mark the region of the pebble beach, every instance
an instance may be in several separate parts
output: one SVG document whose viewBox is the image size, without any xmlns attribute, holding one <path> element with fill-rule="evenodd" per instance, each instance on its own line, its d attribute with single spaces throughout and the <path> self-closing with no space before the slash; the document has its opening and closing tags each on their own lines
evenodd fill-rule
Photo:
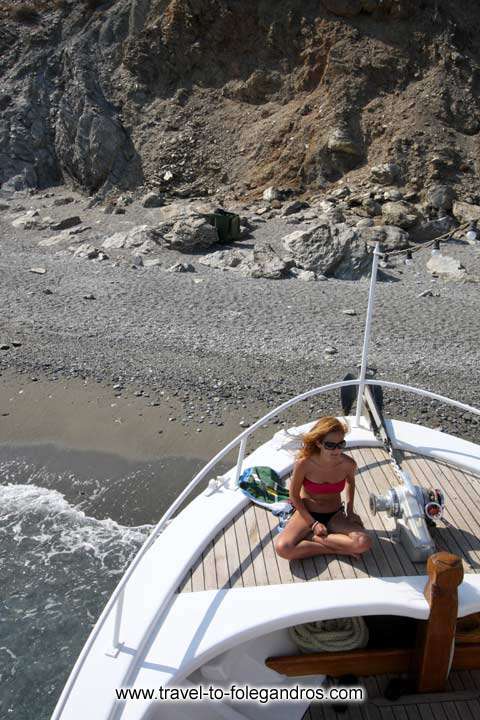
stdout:
<svg viewBox="0 0 480 720">
<path fill-rule="evenodd" d="M 213 269 L 198 263 L 198 256 L 164 250 L 170 264 L 178 259 L 192 261 L 196 272 L 169 273 L 162 267 L 143 267 L 109 258 L 102 261 L 74 257 L 65 249 L 37 244 L 49 234 L 12 229 L 11 214 L 1 213 L 1 278 L 0 371 L 1 424 L 3 439 L 35 440 L 55 431 L 55 414 L 49 410 L 48 387 L 70 389 L 68 404 L 71 415 L 82 402 L 82 385 L 92 396 L 92 405 L 110 405 L 109 413 L 96 419 L 95 447 L 105 439 L 106 446 L 149 456 L 161 454 L 165 440 L 182 449 L 186 433 L 200 449 L 216 449 L 218 437 L 227 442 L 226 429 L 234 434 L 292 396 L 359 371 L 369 287 L 368 277 L 352 281 L 332 278 L 308 283 L 294 278 L 272 280 Z M 418 386 L 473 405 L 479 404 L 478 376 L 480 339 L 477 283 L 432 277 L 426 267 L 430 249 L 416 253 L 410 265 L 400 256 L 379 273 L 368 363 L 378 378 Z M 480 439 L 477 417 L 418 397 L 386 393 L 385 413 Z M 155 211 L 132 206 L 127 216 L 108 216 L 99 208 L 87 209 L 83 197 L 75 195 L 67 213 L 78 214 L 99 235 L 147 221 Z M 340 412 L 339 395 L 330 393 L 274 421 L 287 423 L 324 413 Z M 241 246 L 276 243 L 293 228 L 276 216 L 258 226 Z M 480 248 L 459 239 L 441 250 L 461 262 L 472 275 L 479 274 Z M 50 194 L 9 198 L 10 209 L 39 207 L 45 213 L 64 188 Z M 22 396 L 35 382 L 45 388 L 43 402 L 38 390 L 36 422 L 22 408 Z M 83 433 L 79 429 L 69 437 L 72 442 Z"/>
</svg>

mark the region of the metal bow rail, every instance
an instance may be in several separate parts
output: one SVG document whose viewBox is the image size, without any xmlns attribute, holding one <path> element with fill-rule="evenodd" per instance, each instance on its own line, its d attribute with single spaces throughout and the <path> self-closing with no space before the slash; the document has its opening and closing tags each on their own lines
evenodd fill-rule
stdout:
<svg viewBox="0 0 480 720">
<path fill-rule="evenodd" d="M 305 392 L 287 401 L 273 409 L 231 441 L 204 466 L 184 489 L 160 519 L 153 531 L 142 546 L 113 593 L 98 620 L 79 657 L 57 706 L 52 720 L 60 718 L 69 694 L 89 652 L 111 612 L 115 611 L 112 647 L 107 650 L 107 654 L 116 657 L 121 650 L 120 635 L 125 589 L 130 579 L 140 562 L 168 522 L 200 483 L 209 475 L 218 462 L 239 445 L 239 450 L 234 478 L 230 488 L 236 488 L 243 466 L 249 437 L 270 420 L 300 402 L 313 397 L 348 386 L 359 386 L 355 423 L 355 427 L 361 427 L 364 388 L 368 385 L 372 385 L 409 392 L 443 403 L 480 416 L 480 409 L 422 389 L 397 383 L 375 379 L 366 379 L 367 361 L 375 292 L 378 263 L 382 254 L 377 243 L 373 255 L 372 271 L 366 320 L 360 376 L 356 379 L 331 383 Z M 157 617 L 163 611 L 170 599 L 169 594 L 158 609 Z"/>
</svg>

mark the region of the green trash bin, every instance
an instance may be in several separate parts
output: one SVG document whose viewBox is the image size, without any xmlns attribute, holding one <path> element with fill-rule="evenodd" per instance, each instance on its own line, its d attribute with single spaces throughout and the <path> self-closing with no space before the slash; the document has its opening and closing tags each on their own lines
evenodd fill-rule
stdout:
<svg viewBox="0 0 480 720">
<path fill-rule="evenodd" d="M 240 217 L 236 214 L 222 210 L 218 210 L 205 216 L 209 223 L 217 229 L 218 236 L 221 243 L 226 243 L 240 239 L 241 234 L 240 227 Z"/>
</svg>

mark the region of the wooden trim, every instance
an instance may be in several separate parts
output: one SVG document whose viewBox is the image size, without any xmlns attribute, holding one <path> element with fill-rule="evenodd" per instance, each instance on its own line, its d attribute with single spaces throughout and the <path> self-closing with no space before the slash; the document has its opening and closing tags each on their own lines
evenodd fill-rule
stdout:
<svg viewBox="0 0 480 720">
<path fill-rule="evenodd" d="M 284 675 L 292 676 L 313 675 L 329 675 L 333 677 L 337 677 L 347 674 L 367 676 L 408 671 L 413 650 L 407 649 L 391 649 L 373 650 L 363 649 L 349 651 L 312 653 L 301 655 L 272 657 L 266 659 L 265 664 L 270 668 Z"/>
<path fill-rule="evenodd" d="M 463 568 L 462 561 L 458 556 L 443 552 L 430 556 L 427 563 L 428 580 L 424 594 L 430 606 L 430 617 L 424 622 L 420 622 L 416 650 L 413 658 L 411 671 L 415 678 L 417 693 L 438 692 L 445 690 L 453 655 L 458 606 L 458 585 L 463 581 Z"/>
<path fill-rule="evenodd" d="M 282 656 L 266 658 L 265 665 L 283 675 L 290 676 L 327 675 L 334 677 L 351 674 L 363 677 L 408 672 L 415 654 L 415 649 L 363 649 L 349 651 L 312 653 L 300 655 Z M 452 663 L 452 670 L 472 670 L 480 669 L 480 643 L 464 646 L 456 646 Z"/>
</svg>

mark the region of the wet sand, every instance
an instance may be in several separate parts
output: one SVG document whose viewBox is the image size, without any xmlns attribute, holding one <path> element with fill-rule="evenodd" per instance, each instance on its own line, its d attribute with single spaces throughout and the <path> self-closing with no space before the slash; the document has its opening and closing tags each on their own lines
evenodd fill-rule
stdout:
<svg viewBox="0 0 480 720">
<path fill-rule="evenodd" d="M 207 461 L 244 429 L 239 424 L 245 411 L 232 411 L 221 426 L 205 417 L 203 422 L 181 423 L 185 413 L 184 404 L 167 394 L 159 406 L 153 405 L 148 397 L 129 394 L 117 397 L 110 387 L 105 388 L 94 381 L 73 379 L 54 381 L 43 379 L 33 381 L 26 376 L 4 372 L 0 378 L 0 435 L 2 443 L 26 445 L 39 444 L 54 444 L 62 448 L 99 452 L 120 456 L 126 460 L 147 461 L 174 456 Z M 250 406 L 249 415 L 267 412 L 266 408 L 259 404 Z M 258 441 L 272 434 L 272 429 L 258 432 Z"/>
</svg>

